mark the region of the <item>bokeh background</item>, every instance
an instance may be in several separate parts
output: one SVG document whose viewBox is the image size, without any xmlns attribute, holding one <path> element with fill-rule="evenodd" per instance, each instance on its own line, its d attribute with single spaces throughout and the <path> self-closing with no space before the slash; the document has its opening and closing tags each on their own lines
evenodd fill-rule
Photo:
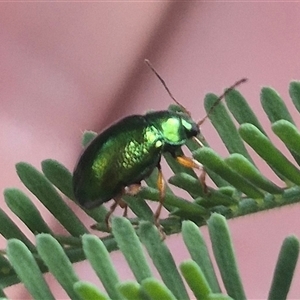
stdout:
<svg viewBox="0 0 300 300">
<path fill-rule="evenodd" d="M 300 3 L 236 2 L 158 2 L 102 2 L 13 2 L 0 4 L 0 171 L 0 189 L 14 186 L 25 190 L 15 172 L 14 163 L 24 160 L 39 168 L 42 160 L 48 158 L 57 159 L 72 170 L 81 151 L 80 138 L 85 129 L 100 131 L 118 118 L 135 113 L 143 113 L 150 109 L 166 109 L 171 100 L 157 79 L 143 63 L 144 58 L 149 58 L 167 82 L 174 95 L 193 113 L 194 119 L 201 119 L 205 114 L 202 103 L 206 92 L 221 93 L 224 89 L 242 77 L 248 77 L 250 81 L 239 88 L 271 135 L 268 122 L 259 104 L 260 87 L 265 86 L 275 87 L 285 100 L 288 107 L 292 107 L 288 94 L 288 84 L 293 79 L 300 79 Z M 282 241 L 287 235 L 294 234 L 300 237 L 300 205 L 294 205 L 267 212 L 261 213 L 229 221 L 241 273 L 248 299 L 265 299 L 271 283 L 271 277 Z M 228 154 L 208 121 L 203 126 L 202 130 L 205 137 L 217 152 L 224 156 Z M 172 236 L 166 240 L 178 263 L 189 256 L 179 236 Z M 112 259 L 117 264 L 122 279 L 133 278 L 120 254 L 112 253 Z M 11 299 L 29 299 L 28 293 L 20 285 L 6 290 Z M 92 271 L 84 264 L 77 264 L 76 268 L 83 279 L 89 279 L 98 283 Z M 288 299 L 300 299 L 299 267 Z M 47 279 L 52 283 L 57 299 L 67 299 L 66 295 L 49 274 Z M 257 157 L 257 162 L 269 177 L 276 179 Z M 48 222 L 59 231 L 60 227 L 51 217 L 47 216 Z M 1 208 L 7 210 L 2 196 L 0 202 Z M 1 248 L 5 246 L 4 240 L 0 238 Z M 298 115 L 294 113 L 294 118 L 299 124 Z M 42 215 L 47 215 L 41 206 Z M 202 230 L 207 237 L 206 228 Z"/>
</svg>

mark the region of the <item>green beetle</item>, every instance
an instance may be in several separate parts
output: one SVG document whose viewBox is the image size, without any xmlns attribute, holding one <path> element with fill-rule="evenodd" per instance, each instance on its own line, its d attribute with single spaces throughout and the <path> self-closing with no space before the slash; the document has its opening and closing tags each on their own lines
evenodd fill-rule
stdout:
<svg viewBox="0 0 300 300">
<path fill-rule="evenodd" d="M 97 136 L 87 147 L 84 151 L 79 160 L 73 174 L 73 189 L 75 198 L 80 205 L 88 209 L 94 208 L 114 198 L 115 202 L 106 218 L 107 223 L 110 216 L 118 204 L 122 204 L 122 196 L 126 193 L 133 194 L 137 192 L 142 180 L 149 176 L 154 169 L 158 168 L 158 177 L 157 184 L 160 195 L 160 203 L 154 215 L 154 219 L 157 226 L 159 226 L 159 217 L 162 207 L 165 193 L 164 182 L 160 165 L 161 157 L 164 152 L 170 153 L 178 162 L 187 167 L 194 168 L 202 168 L 202 164 L 191 158 L 178 155 L 178 150 L 185 144 L 188 139 L 194 138 L 201 144 L 196 137 L 200 132 L 199 128 L 210 112 L 224 96 L 228 91 L 233 89 L 238 85 L 245 81 L 245 79 L 240 80 L 228 89 L 224 94 L 220 96 L 204 119 L 197 123 L 192 120 L 190 115 L 186 110 L 173 96 L 163 80 L 153 67 L 147 61 L 147 63 L 160 80 L 173 100 L 185 111 L 184 113 L 172 112 L 167 110 L 152 112 L 142 115 L 134 115 L 126 117 L 109 127 Z"/>
<path fill-rule="evenodd" d="M 92 208 L 100 205 L 114 198 L 117 204 L 128 187 L 139 185 L 142 180 L 151 174 L 152 170 L 157 167 L 159 171 L 158 187 L 163 198 L 164 186 L 160 165 L 161 156 L 163 152 L 170 152 L 178 161 L 187 166 L 194 167 L 200 167 L 200 163 L 190 158 L 178 156 L 177 151 L 189 138 L 196 137 L 199 133 L 199 127 L 186 113 L 178 113 L 165 110 L 148 113 L 144 115 L 134 115 L 126 117 L 122 119 L 102 132 L 90 143 L 81 156 L 75 169 L 73 176 L 74 195 L 79 204 L 86 208 Z M 156 219 L 159 217 L 161 206 L 155 214 Z"/>
</svg>

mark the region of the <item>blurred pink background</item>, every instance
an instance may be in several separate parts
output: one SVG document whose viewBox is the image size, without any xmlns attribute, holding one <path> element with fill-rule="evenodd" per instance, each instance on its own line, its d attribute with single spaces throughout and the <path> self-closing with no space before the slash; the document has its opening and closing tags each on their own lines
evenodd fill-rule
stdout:
<svg viewBox="0 0 300 300">
<path fill-rule="evenodd" d="M 134 113 L 143 113 L 150 109 L 166 109 L 171 100 L 158 80 L 143 63 L 144 58 L 150 59 L 166 81 L 173 94 L 191 111 L 196 120 L 204 116 L 203 99 L 207 92 L 221 93 L 224 89 L 242 77 L 248 77 L 250 81 L 239 88 L 267 128 L 269 123 L 259 104 L 260 87 L 268 85 L 275 88 L 286 101 L 288 107 L 292 108 L 288 93 L 288 84 L 293 79 L 300 79 L 300 8 L 299 3 L 219 2 L 103 2 L 62 3 L 0 3 L 0 130 L 1 144 L 0 181 L 1 189 L 14 186 L 24 189 L 15 172 L 14 163 L 24 160 L 39 168 L 42 160 L 49 158 L 57 159 L 72 170 L 81 150 L 80 139 L 84 129 L 99 131 L 116 119 Z M 279 250 L 285 237 L 293 233 L 300 238 L 300 205 L 294 205 L 267 212 L 261 213 L 229 221 L 241 273 L 248 299 L 265 299 L 271 283 L 271 278 Z M 228 155 L 208 121 L 201 130 L 212 147 L 223 156 Z M 172 236 L 166 240 L 178 262 L 189 257 L 180 237 Z M 114 252 L 111 257 L 117 265 L 123 280 L 133 278 L 120 254 Z M 10 299 L 24 299 L 29 297 L 22 286 L 6 289 Z M 77 264 L 76 268 L 82 279 L 89 279 L 99 284 L 92 271 L 83 264 Z M 289 299 L 300 299 L 298 266 Z M 49 279 L 56 289 L 55 294 L 57 299 L 68 298 L 48 274 Z M 59 230 L 52 218 L 47 216 L 48 220 Z M 1 207 L 8 211 L 1 196 Z M 265 174 L 275 178 L 266 167 Z M 4 239 L 0 238 L 1 248 L 5 247 Z M 294 112 L 294 119 L 298 122 L 298 115 Z"/>
</svg>

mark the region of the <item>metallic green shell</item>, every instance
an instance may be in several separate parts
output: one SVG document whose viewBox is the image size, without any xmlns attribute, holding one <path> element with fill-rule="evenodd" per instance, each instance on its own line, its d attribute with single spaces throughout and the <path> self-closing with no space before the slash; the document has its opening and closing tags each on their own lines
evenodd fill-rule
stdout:
<svg viewBox="0 0 300 300">
<path fill-rule="evenodd" d="M 123 188 L 134 183 L 139 183 L 150 174 L 160 161 L 162 152 L 166 151 L 174 153 L 176 149 L 185 143 L 186 139 L 197 134 L 199 130 L 196 124 L 188 119 L 187 115 L 183 117 L 177 113 L 166 111 L 160 111 L 147 114 L 143 116 L 139 115 L 132 115 L 121 120 L 108 128 L 97 136 L 87 147 L 80 158 L 73 174 L 73 187 L 75 198 L 81 205 L 90 208 L 97 206 L 115 197 L 122 192 Z"/>
</svg>

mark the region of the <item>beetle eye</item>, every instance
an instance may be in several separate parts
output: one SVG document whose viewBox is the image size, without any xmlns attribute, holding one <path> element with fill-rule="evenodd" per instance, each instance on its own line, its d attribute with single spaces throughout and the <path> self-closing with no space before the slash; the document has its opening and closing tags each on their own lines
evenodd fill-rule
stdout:
<svg viewBox="0 0 300 300">
<path fill-rule="evenodd" d="M 196 123 L 192 122 L 187 122 L 186 120 L 182 119 L 182 124 L 185 129 L 187 136 L 190 137 L 195 136 L 200 133 L 199 128 Z"/>
</svg>

